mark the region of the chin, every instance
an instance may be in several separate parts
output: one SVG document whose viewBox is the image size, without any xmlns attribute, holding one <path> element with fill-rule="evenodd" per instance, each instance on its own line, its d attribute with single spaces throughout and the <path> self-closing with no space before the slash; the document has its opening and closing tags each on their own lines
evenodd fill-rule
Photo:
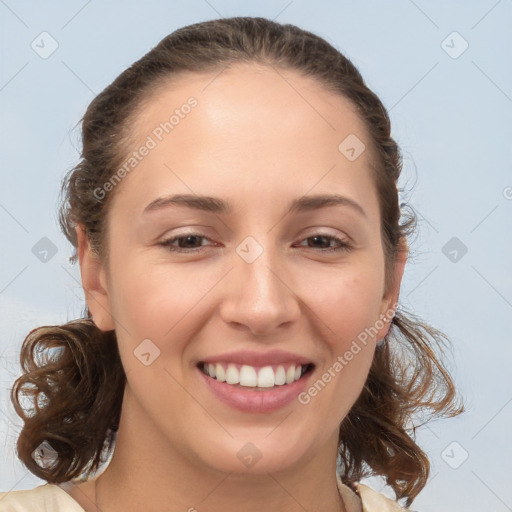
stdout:
<svg viewBox="0 0 512 512">
<path fill-rule="evenodd" d="M 287 437 L 287 439 L 277 436 L 272 440 L 267 428 L 260 436 L 242 436 L 231 439 L 222 445 L 217 442 L 210 444 L 206 450 L 199 450 L 198 457 L 203 463 L 218 472 L 238 474 L 256 474 L 261 475 L 291 470 L 295 467 L 300 467 L 300 461 L 307 455 L 304 451 L 304 440 L 300 443 L 293 442 L 293 437 Z"/>
</svg>

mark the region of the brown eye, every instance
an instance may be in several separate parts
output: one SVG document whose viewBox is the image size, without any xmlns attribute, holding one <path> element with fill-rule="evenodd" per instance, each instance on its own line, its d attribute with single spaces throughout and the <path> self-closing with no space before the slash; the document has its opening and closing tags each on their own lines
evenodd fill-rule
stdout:
<svg viewBox="0 0 512 512">
<path fill-rule="evenodd" d="M 206 236 L 199 233 L 190 233 L 177 236 L 161 241 L 158 245 L 165 247 L 169 250 L 175 252 L 199 252 L 205 246 L 200 243 L 202 239 L 210 240 Z"/>
<path fill-rule="evenodd" d="M 347 241 L 331 235 L 316 234 L 302 240 L 304 241 L 313 241 L 308 243 L 307 248 L 315 248 L 319 249 L 323 252 L 340 251 L 349 251 L 352 247 Z M 335 242 L 337 246 L 331 246 L 331 242 Z"/>
</svg>

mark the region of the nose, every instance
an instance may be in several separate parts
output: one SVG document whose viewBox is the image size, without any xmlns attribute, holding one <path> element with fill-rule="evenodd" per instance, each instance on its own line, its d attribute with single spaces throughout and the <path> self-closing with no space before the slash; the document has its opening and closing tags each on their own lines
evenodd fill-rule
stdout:
<svg viewBox="0 0 512 512">
<path fill-rule="evenodd" d="M 279 256 L 271 256 L 269 251 L 264 250 L 262 254 L 254 261 L 249 263 L 237 254 L 234 255 L 234 267 L 227 278 L 226 292 L 220 308 L 221 316 L 225 322 L 236 328 L 249 330 L 253 335 L 262 336 L 276 334 L 286 326 L 290 327 L 299 318 L 301 309 L 299 299 L 293 287 L 293 281 L 282 260 L 278 261 Z"/>
</svg>

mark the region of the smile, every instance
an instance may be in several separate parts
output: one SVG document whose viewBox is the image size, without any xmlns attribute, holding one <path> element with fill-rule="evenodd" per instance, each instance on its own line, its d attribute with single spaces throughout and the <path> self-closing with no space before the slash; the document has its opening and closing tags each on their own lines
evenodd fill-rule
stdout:
<svg viewBox="0 0 512 512">
<path fill-rule="evenodd" d="M 313 364 L 298 364 L 291 363 L 258 367 L 247 365 L 240 365 L 232 363 L 212 363 L 203 362 L 198 365 L 204 374 L 218 381 L 234 386 L 258 389 L 258 388 L 265 389 L 289 385 L 298 380 L 313 368 Z"/>
</svg>

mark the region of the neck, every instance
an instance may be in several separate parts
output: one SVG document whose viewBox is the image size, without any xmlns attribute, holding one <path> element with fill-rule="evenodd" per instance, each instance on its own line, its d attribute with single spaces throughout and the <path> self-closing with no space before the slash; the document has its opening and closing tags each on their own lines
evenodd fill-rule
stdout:
<svg viewBox="0 0 512 512">
<path fill-rule="evenodd" d="M 283 471 L 254 473 L 250 471 L 224 473 L 192 460 L 176 450 L 155 427 L 152 431 L 150 426 L 141 433 L 141 429 L 132 427 L 122 414 L 114 454 L 107 468 L 96 481 L 96 509 L 105 512 L 115 512 L 129 510 L 144 510 L 148 512 L 197 512 L 205 509 L 211 512 L 223 512 L 227 509 L 249 512 L 287 512 L 346 511 L 338 491 L 336 477 L 336 459 L 326 454 L 336 454 L 336 446 L 331 443 L 311 458 Z"/>
<path fill-rule="evenodd" d="M 166 482 L 164 487 L 156 487 L 155 482 L 127 481 L 123 480 L 121 484 L 116 485 L 111 471 L 106 471 L 95 482 L 95 511 L 114 512 L 129 510 L 139 510 L 164 512 L 198 512 L 206 509 L 210 512 L 225 512 L 226 509 L 241 510 L 252 512 L 261 511 L 274 512 L 318 512 L 327 510 L 341 512 L 347 511 L 337 490 L 335 481 L 329 485 L 317 485 L 314 490 L 295 485 L 289 481 L 280 480 L 270 473 L 266 477 L 252 478 L 244 481 L 229 474 L 214 482 L 200 482 L 193 491 L 189 486 Z"/>
</svg>

